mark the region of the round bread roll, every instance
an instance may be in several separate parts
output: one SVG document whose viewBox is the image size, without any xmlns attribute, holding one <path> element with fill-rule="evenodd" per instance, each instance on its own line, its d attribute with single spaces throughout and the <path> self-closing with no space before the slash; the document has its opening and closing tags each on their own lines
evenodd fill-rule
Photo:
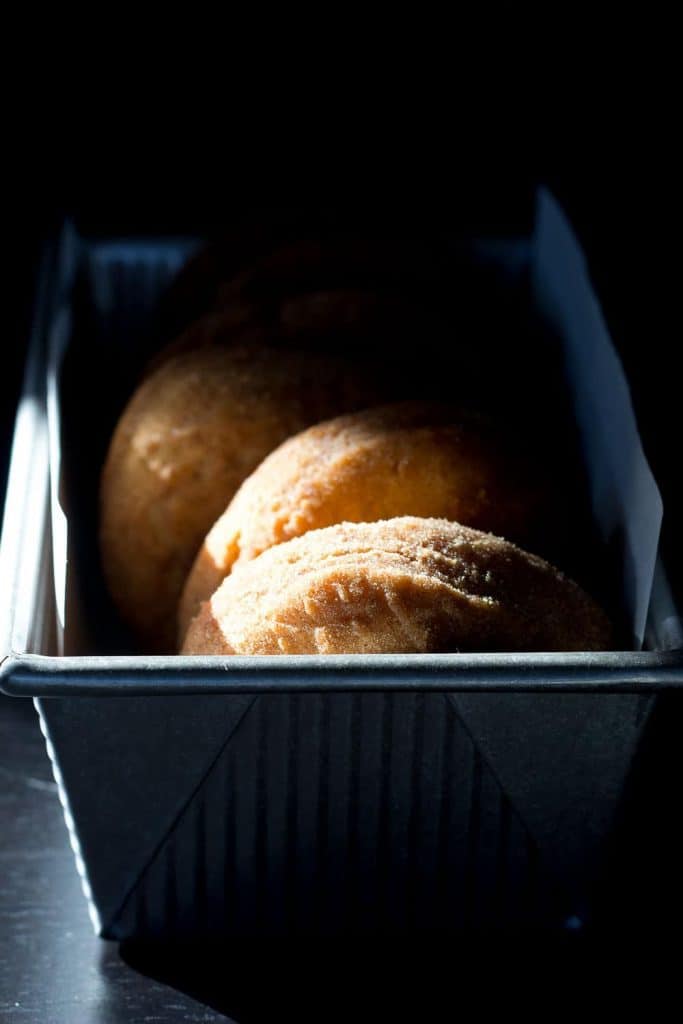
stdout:
<svg viewBox="0 0 683 1024">
<path fill-rule="evenodd" d="M 232 224 L 190 256 L 175 276 L 162 298 L 156 317 L 157 334 L 162 338 L 176 337 L 188 326 L 214 308 L 220 291 L 232 278 L 243 273 L 246 266 L 257 265 L 282 246 L 288 247 L 303 234 L 324 232 L 330 228 L 329 218 L 316 212 L 311 215 L 299 210 L 272 210 L 266 215 L 261 211 L 243 211 L 242 216 L 235 210 L 231 215 Z"/>
<path fill-rule="evenodd" d="M 293 295 L 340 288 L 376 290 L 389 288 L 422 293 L 435 297 L 448 282 L 453 270 L 453 254 L 438 238 L 415 235 L 403 238 L 365 235 L 337 236 L 329 238 L 304 238 L 292 244 L 278 247 L 232 278 L 218 291 L 216 306 L 221 309 L 233 304 L 244 306 L 253 303 L 262 308 Z"/>
<path fill-rule="evenodd" d="M 415 337 L 428 337 L 433 349 L 453 338 L 453 324 L 436 303 L 423 299 L 409 291 L 346 287 L 331 287 L 300 293 L 277 295 L 270 302 L 244 301 L 237 295 L 215 315 L 219 316 L 224 330 L 250 332 L 269 330 L 283 343 L 293 344 L 298 347 L 311 347 L 347 351 L 351 348 L 389 353 L 395 355 L 397 347 L 414 343 Z"/>
<path fill-rule="evenodd" d="M 490 420 L 447 404 L 412 401 L 373 408 L 318 424 L 287 440 L 269 455 L 246 481 L 206 537 L 184 587 L 179 609 L 179 634 L 181 641 L 194 614 L 232 569 L 274 545 L 341 521 L 368 522 L 404 515 L 445 518 L 507 537 L 534 548 L 542 544 L 551 502 L 551 487 L 539 468 Z"/>
<path fill-rule="evenodd" d="M 271 347 L 281 347 L 282 336 L 260 324 L 249 324 L 238 322 L 232 312 L 212 312 L 195 321 L 181 333 L 152 355 L 144 368 L 143 375 L 147 376 L 156 371 L 171 358 L 201 349 L 214 348 L 242 347 L 253 344 Z"/>
<path fill-rule="evenodd" d="M 100 533 L 102 559 L 107 585 L 122 615 L 148 650 L 171 651 L 176 645 L 174 622 L 183 582 L 205 534 L 240 485 L 269 452 L 287 437 L 312 423 L 340 412 L 361 407 L 385 394 L 372 367 L 329 356 L 250 345 L 204 347 L 169 358 L 142 382 L 120 418 L 111 442 L 101 480 Z"/>
<path fill-rule="evenodd" d="M 433 285 L 437 274 L 444 278 L 447 268 L 452 271 L 452 256 L 430 226 L 408 225 L 397 235 L 393 220 L 330 210 L 275 210 L 246 213 L 242 221 L 198 250 L 179 271 L 163 297 L 156 318 L 157 339 L 177 337 L 189 325 L 212 310 L 228 308 L 250 320 L 255 312 L 259 321 L 276 296 L 295 295 L 332 287 L 377 287 L 390 282 L 400 287 Z"/>
<path fill-rule="evenodd" d="M 431 350 L 447 351 L 447 343 L 453 339 L 453 276 L 453 258 L 447 261 L 444 249 L 435 238 L 336 237 L 324 239 L 305 239 L 273 251 L 224 285 L 219 293 L 215 308 L 233 330 L 271 329 L 290 343 L 343 351 L 356 350 L 383 352 L 393 359 L 401 348 L 410 348 L 414 373 L 419 367 L 415 359 L 415 336 L 429 342 Z M 463 346 L 463 337 L 458 340 L 458 353 Z"/>
<path fill-rule="evenodd" d="M 243 655 L 370 653 L 414 653 L 472 651 L 607 650 L 612 641 L 611 628 L 603 612 L 587 594 L 548 563 L 502 539 L 446 520 L 405 517 L 373 523 L 344 523 L 312 532 L 271 548 L 227 578 L 191 623 L 182 650 L 182 654 Z"/>
<path fill-rule="evenodd" d="M 336 289 L 284 297 L 274 308 L 260 310 L 236 303 L 202 317 L 148 359 L 145 372 L 152 372 L 172 356 L 200 348 L 252 343 L 319 351 L 347 353 L 351 350 L 390 357 L 394 361 L 404 355 L 409 357 L 415 375 L 414 337 L 428 338 L 432 348 L 453 340 L 453 328 L 442 315 L 407 295 L 354 289 Z M 458 350 L 461 369 L 476 362 L 471 347 L 460 341 Z"/>
</svg>

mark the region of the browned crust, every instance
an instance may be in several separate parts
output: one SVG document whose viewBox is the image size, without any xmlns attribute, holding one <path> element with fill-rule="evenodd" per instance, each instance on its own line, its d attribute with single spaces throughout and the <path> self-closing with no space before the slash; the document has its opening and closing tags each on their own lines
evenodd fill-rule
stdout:
<svg viewBox="0 0 683 1024">
<path fill-rule="evenodd" d="M 131 399 L 115 430 L 102 474 L 100 532 L 102 559 L 107 583 L 118 608 L 149 650 L 174 650 L 176 606 L 186 574 L 207 531 L 243 481 L 273 448 L 311 423 L 337 413 L 366 405 L 381 392 L 381 385 L 366 366 L 320 354 L 288 351 L 257 345 L 225 347 L 210 346 L 176 354 L 146 378 Z"/>
<path fill-rule="evenodd" d="M 404 517 L 375 523 L 341 524 L 312 532 L 272 548 L 228 577 L 192 621 L 181 652 L 185 654 L 245 654 L 421 653 L 453 651 L 564 651 L 609 649 L 613 633 L 604 612 L 578 586 L 546 562 L 499 538 L 445 520 Z"/>
<path fill-rule="evenodd" d="M 404 402 L 369 409 L 318 424 L 289 439 L 271 453 L 245 482 L 207 536 L 185 584 L 179 608 L 179 634 L 182 639 L 201 602 L 208 598 L 232 569 L 278 543 L 342 521 L 367 522 L 407 515 L 444 518 L 518 540 L 533 548 L 540 542 L 554 495 L 546 476 L 502 427 L 458 407 L 428 402 Z"/>
</svg>

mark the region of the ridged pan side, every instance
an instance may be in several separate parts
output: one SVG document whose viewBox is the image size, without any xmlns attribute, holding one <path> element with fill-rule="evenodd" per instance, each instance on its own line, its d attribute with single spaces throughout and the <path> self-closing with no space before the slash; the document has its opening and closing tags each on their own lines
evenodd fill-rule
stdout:
<svg viewBox="0 0 683 1024">
<path fill-rule="evenodd" d="M 443 932 L 560 925 L 569 910 L 542 865 L 537 848 L 484 758 L 442 695 L 390 694 L 271 695 L 259 698 L 116 918 L 104 931 L 108 936 L 208 934 L 345 934 Z"/>
</svg>

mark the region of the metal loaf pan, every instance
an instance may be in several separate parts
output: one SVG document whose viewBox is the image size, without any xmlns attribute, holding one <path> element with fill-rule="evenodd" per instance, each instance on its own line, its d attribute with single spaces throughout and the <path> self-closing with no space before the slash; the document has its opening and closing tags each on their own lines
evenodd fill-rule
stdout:
<svg viewBox="0 0 683 1024">
<path fill-rule="evenodd" d="M 94 927 L 105 938 L 198 934 L 459 932 L 465 929 L 572 928 L 589 919 L 595 887 L 617 810 L 648 717 L 659 692 L 683 686 L 680 623 L 660 564 L 655 571 L 643 650 L 590 654 L 555 654 L 237 658 L 134 657 L 97 653 L 121 648 L 97 574 L 92 515 L 101 448 L 115 414 L 116 397 L 128 387 L 126 349 L 142 337 L 159 293 L 190 247 L 184 241 L 84 241 L 67 225 L 58 244 L 45 252 L 23 394 L 17 418 L 2 543 L 2 688 L 9 694 L 35 697 Z M 542 279 L 565 274 L 535 238 L 490 248 L 522 282 L 534 281 L 533 301 L 544 304 Z M 564 237 L 578 279 L 555 302 L 554 331 L 566 336 L 577 308 L 589 300 L 587 318 L 600 316 L 574 240 Z M 550 197 L 544 196 L 545 216 L 559 216 Z M 107 378 L 93 383 L 94 366 Z"/>
</svg>

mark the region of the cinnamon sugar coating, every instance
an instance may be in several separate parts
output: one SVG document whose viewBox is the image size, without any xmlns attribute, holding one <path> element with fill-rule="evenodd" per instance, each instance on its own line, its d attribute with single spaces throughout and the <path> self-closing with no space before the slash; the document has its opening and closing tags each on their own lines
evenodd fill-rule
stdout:
<svg viewBox="0 0 683 1024">
<path fill-rule="evenodd" d="M 414 653 L 472 651 L 568 651 L 609 649 L 613 634 L 605 614 L 587 594 L 547 562 L 497 537 L 441 519 L 403 517 L 372 523 L 344 523 L 314 531 L 269 549 L 226 579 L 191 623 L 181 654 L 248 655 L 367 653 Z"/>
<path fill-rule="evenodd" d="M 346 415 L 315 425 L 282 443 L 249 477 L 207 535 L 186 582 L 179 607 L 179 634 L 182 639 L 201 602 L 207 599 L 230 572 L 272 546 L 317 529 L 344 521 L 367 522 L 409 515 L 450 519 L 518 541 L 532 548 L 547 526 L 552 493 L 541 469 L 525 455 L 519 443 L 506 436 L 501 426 L 457 407 L 431 402 L 400 402 Z"/>
<path fill-rule="evenodd" d="M 251 345 L 201 347 L 169 358 L 143 380 L 122 414 L 113 436 L 101 479 L 100 506 L 100 537 L 103 566 L 109 590 L 124 619 L 134 628 L 146 650 L 174 650 L 176 608 L 183 582 L 205 534 L 242 482 L 272 449 L 313 422 L 371 403 L 383 390 L 372 368 L 339 357 Z"/>
</svg>

